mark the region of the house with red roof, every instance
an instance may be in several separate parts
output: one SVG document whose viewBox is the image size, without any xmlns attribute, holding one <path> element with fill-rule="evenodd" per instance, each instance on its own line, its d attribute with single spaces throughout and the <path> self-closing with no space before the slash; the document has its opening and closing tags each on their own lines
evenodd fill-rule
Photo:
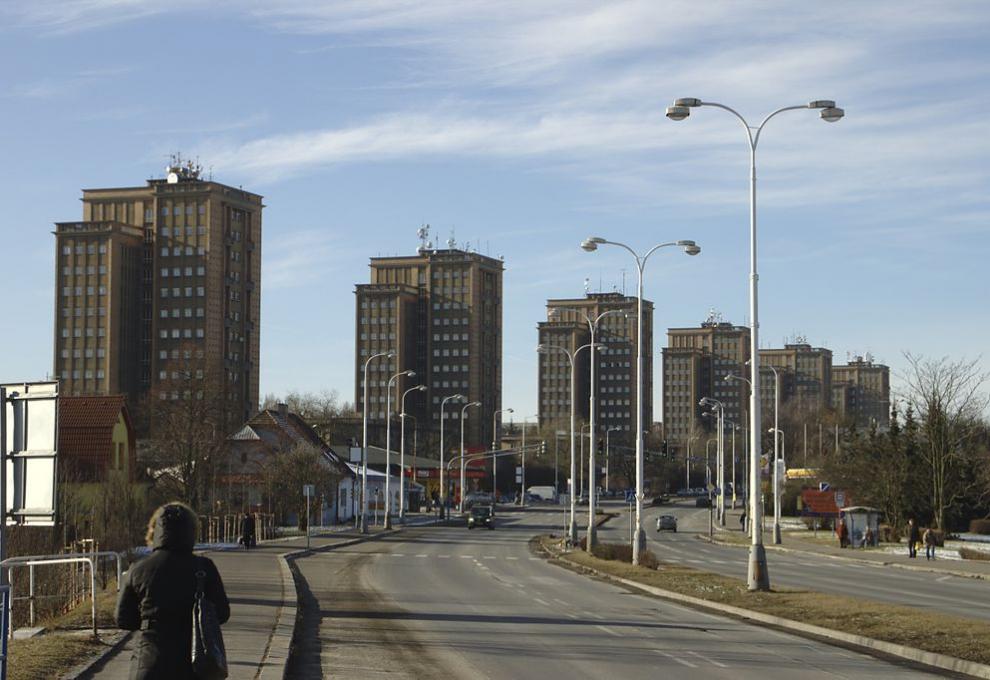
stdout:
<svg viewBox="0 0 990 680">
<path fill-rule="evenodd" d="M 87 483 L 107 481 L 110 475 L 116 474 L 133 483 L 137 477 L 135 434 L 123 395 L 103 395 L 99 396 L 59 396 L 58 441 L 59 466 L 66 481 Z"/>
</svg>

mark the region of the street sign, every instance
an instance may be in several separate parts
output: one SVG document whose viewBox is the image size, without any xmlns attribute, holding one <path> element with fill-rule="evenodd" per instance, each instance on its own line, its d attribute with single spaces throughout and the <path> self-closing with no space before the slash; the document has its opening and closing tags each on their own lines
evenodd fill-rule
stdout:
<svg viewBox="0 0 990 680">
<path fill-rule="evenodd" d="M 845 491 L 836 491 L 834 495 L 835 499 L 835 505 L 840 509 L 845 506 Z"/>
<path fill-rule="evenodd" d="M 58 431 L 58 382 L 36 382 L 0 385 L 3 424 L 0 428 L 3 460 L 2 483 L 4 500 L 2 506 L 6 523 L 30 526 L 54 526 L 57 476 L 56 471 Z"/>
<path fill-rule="evenodd" d="M 311 484 L 303 484 L 303 495 L 309 497 L 315 496 L 315 485 Z"/>
<path fill-rule="evenodd" d="M 819 485 L 819 491 L 825 492 L 830 490 L 830 484 L 827 482 L 820 482 Z"/>
<path fill-rule="evenodd" d="M 635 492 L 632 490 L 626 490 L 625 495 L 625 502 L 630 503 L 635 502 Z"/>
</svg>

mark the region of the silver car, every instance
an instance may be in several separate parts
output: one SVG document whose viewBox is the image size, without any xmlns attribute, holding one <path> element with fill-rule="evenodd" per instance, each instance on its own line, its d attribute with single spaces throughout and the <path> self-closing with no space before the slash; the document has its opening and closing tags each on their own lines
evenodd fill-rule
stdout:
<svg viewBox="0 0 990 680">
<path fill-rule="evenodd" d="M 672 515 L 662 515 L 657 518 L 657 525 L 656 527 L 657 531 L 670 530 L 676 533 L 677 531 L 677 519 Z"/>
</svg>

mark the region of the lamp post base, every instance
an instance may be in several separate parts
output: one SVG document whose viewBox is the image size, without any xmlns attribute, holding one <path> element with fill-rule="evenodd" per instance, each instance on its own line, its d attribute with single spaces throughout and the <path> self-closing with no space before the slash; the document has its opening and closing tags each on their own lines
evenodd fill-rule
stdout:
<svg viewBox="0 0 990 680">
<path fill-rule="evenodd" d="M 646 550 L 646 534 L 641 525 L 634 528 L 633 544 L 636 549 L 635 552 L 635 558 L 634 563 L 638 565 L 639 559 L 638 561 L 639 554 Z"/>
<path fill-rule="evenodd" d="M 383 527 L 385 530 L 389 530 L 393 528 L 392 519 L 390 514 L 386 514 L 384 519 L 384 523 Z"/>
<path fill-rule="evenodd" d="M 364 534 L 368 534 L 368 523 L 366 514 L 362 513 L 360 516 L 359 525 L 360 533 Z"/>
<path fill-rule="evenodd" d="M 593 548 L 597 543 L 597 530 L 593 522 L 592 524 L 589 525 L 586 537 L 586 550 L 589 554 L 592 553 Z"/>
<path fill-rule="evenodd" d="M 765 548 L 761 543 L 750 547 L 748 567 L 748 590 L 752 592 L 757 591 L 769 591 L 770 587 Z"/>
<path fill-rule="evenodd" d="M 773 542 L 778 545 L 782 543 L 781 527 L 779 522 L 775 520 L 773 527 Z"/>
<path fill-rule="evenodd" d="M 578 531 L 576 522 L 572 520 L 569 522 L 568 533 L 568 538 L 572 547 L 576 547 L 578 544 Z"/>
</svg>

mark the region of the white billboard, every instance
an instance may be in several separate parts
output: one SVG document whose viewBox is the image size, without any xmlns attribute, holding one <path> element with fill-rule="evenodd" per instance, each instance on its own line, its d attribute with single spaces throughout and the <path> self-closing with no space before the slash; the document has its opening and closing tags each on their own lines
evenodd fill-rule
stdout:
<svg viewBox="0 0 990 680">
<path fill-rule="evenodd" d="M 3 420 L 0 424 L 0 441 L 3 445 L 3 464 L 0 468 L 1 486 L 3 492 L 6 523 L 33 526 L 50 526 L 54 524 L 56 485 L 58 429 L 58 382 L 35 382 L 26 383 L 0 384 L 0 396 L 2 400 Z"/>
</svg>

